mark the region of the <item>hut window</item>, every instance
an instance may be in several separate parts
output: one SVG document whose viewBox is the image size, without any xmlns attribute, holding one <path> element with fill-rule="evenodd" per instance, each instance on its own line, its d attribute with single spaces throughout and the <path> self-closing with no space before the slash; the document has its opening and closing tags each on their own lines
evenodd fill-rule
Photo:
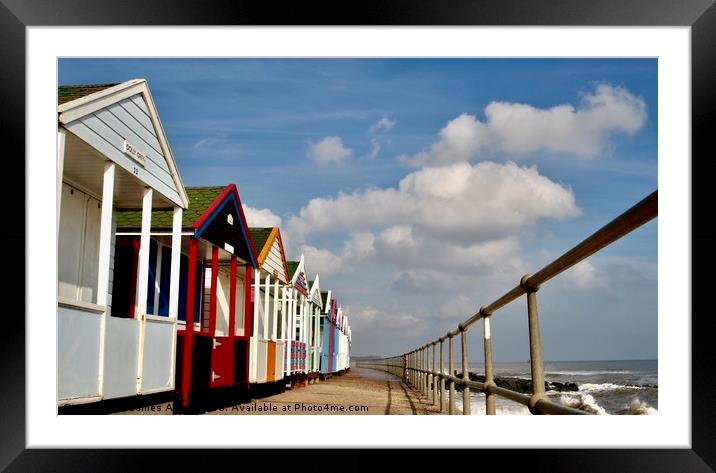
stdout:
<svg viewBox="0 0 716 473">
<path fill-rule="evenodd" d="M 60 214 L 59 244 L 58 251 L 58 294 L 63 297 L 80 301 L 97 303 L 97 289 L 99 246 L 101 215 L 100 202 L 87 194 L 62 183 L 62 200 Z"/>
</svg>

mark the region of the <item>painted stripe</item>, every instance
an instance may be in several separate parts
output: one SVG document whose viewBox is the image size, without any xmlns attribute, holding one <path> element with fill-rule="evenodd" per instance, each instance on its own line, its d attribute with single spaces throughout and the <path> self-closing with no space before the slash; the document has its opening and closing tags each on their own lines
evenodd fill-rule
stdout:
<svg viewBox="0 0 716 473">
<path fill-rule="evenodd" d="M 258 257 L 258 262 L 261 266 L 264 263 L 265 259 L 269 252 L 272 246 L 273 242 L 276 237 L 277 229 L 278 228 L 274 227 L 268 237 L 265 243 L 263 248 L 262 248 Z"/>
<path fill-rule="evenodd" d="M 234 208 L 241 219 L 242 235 L 248 251 L 252 266 L 257 268 L 257 265 L 250 236 L 241 207 L 237 199 L 238 193 L 233 191 L 237 188 L 231 183 L 227 188 L 202 214 L 192 226 L 196 229 L 194 237 L 199 238 L 217 215 L 229 202 L 233 202 Z"/>
</svg>

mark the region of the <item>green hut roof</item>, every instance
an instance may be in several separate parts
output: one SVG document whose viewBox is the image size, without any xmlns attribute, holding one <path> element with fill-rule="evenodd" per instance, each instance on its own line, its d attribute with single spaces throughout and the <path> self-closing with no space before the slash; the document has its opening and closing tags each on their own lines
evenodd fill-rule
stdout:
<svg viewBox="0 0 716 473">
<path fill-rule="evenodd" d="M 289 273 L 288 275 L 289 279 L 292 279 L 300 263 L 299 261 L 287 261 L 287 268 Z"/>
<path fill-rule="evenodd" d="M 68 85 L 58 86 L 58 105 L 66 103 L 105 89 L 111 87 L 118 85 L 120 83 L 107 83 L 103 84 Z"/>
<path fill-rule="evenodd" d="M 196 221 L 207 208 L 226 188 L 226 186 L 210 186 L 208 187 L 187 187 L 185 188 L 189 203 L 188 208 L 183 211 L 182 220 L 182 225 L 183 229 L 190 229 L 192 224 Z M 127 230 L 140 229 L 142 213 L 141 210 L 117 210 L 116 216 L 117 229 Z M 167 229 L 172 229 L 173 213 L 172 209 L 165 210 L 154 210 L 152 213 L 152 230 Z"/>
<path fill-rule="evenodd" d="M 273 230 L 273 227 L 252 227 L 249 229 L 254 246 L 254 251 L 257 256 L 260 254 L 268 239 L 268 238 Z"/>
</svg>

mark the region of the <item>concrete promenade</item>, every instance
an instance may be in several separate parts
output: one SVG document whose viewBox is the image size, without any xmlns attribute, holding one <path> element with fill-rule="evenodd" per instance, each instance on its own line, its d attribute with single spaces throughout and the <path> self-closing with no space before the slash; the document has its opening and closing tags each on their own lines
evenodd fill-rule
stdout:
<svg viewBox="0 0 716 473">
<path fill-rule="evenodd" d="M 398 378 L 391 374 L 371 369 L 354 367 L 346 374 L 334 376 L 330 379 L 255 400 L 250 403 L 231 407 L 208 413 L 212 415 L 228 414 L 233 415 L 422 415 L 439 414 L 437 408 L 431 405 L 430 400 L 411 389 Z"/>
<path fill-rule="evenodd" d="M 254 398 L 247 402 L 205 412 L 209 415 L 426 415 L 439 414 L 437 407 L 431 404 L 430 399 L 411 389 L 397 377 L 385 372 L 366 368 L 352 367 L 348 373 L 334 376 L 324 381 L 317 381 L 304 387 L 297 387 L 280 393 Z M 121 415 L 173 415 L 172 403 L 164 403 L 137 410 L 114 413 Z"/>
</svg>

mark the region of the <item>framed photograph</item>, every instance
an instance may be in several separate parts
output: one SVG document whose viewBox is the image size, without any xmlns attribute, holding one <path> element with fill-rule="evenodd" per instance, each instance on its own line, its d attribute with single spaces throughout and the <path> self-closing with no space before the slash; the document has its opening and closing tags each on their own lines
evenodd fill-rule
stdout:
<svg viewBox="0 0 716 473">
<path fill-rule="evenodd" d="M 282 461 L 312 458 L 315 449 L 401 448 L 429 458 L 429 449 L 467 448 L 498 462 L 510 448 L 510 462 L 547 471 L 715 471 L 712 352 L 706 339 L 711 327 L 692 302 L 707 281 L 690 262 L 711 263 L 712 230 L 693 212 L 702 203 L 695 154 L 704 154 L 714 108 L 716 9 L 709 0 L 678 6 L 645 2 L 488 4 L 459 2 L 362 6 L 354 15 L 328 19 L 314 4 L 298 12 L 219 2 L 202 10 L 182 1 L 166 5 L 3 1 L 0 11 L 5 91 L 2 120 L 10 158 L 8 222 L 24 222 L 25 231 L 6 231 L 11 267 L 25 266 L 25 278 L 13 278 L 7 295 L 25 293 L 25 324 L 13 323 L 2 337 L 3 390 L 0 467 L 10 470 L 129 468 L 141 457 L 177 467 L 265 455 L 255 448 L 310 449 L 282 451 Z M 385 370 L 421 385 L 428 400 L 434 392 L 420 372 L 438 364 L 436 348 L 455 343 L 455 368 L 460 373 L 460 331 L 475 323 L 469 369 L 478 373 L 490 327 L 476 322 L 506 304 L 492 302 L 516 285 L 531 294 L 530 279 L 484 278 L 478 271 L 500 267 L 540 269 L 600 227 L 592 222 L 570 223 L 587 206 L 604 224 L 657 189 L 662 196 L 648 234 L 622 250 L 638 254 L 642 266 L 579 264 L 558 296 L 538 295 L 555 322 L 542 316 L 542 341 L 559 362 L 546 362 L 548 392 L 517 409 L 498 402 L 497 414 L 551 413 L 548 400 L 591 414 L 653 414 L 594 416 L 480 415 L 496 410 L 484 396 L 470 398 L 474 417 L 430 415 L 417 422 L 408 416 L 108 415 L 80 411 L 98 395 L 86 386 L 80 370 L 100 364 L 100 398 L 166 394 L 161 379 L 171 377 L 172 405 L 189 413 L 198 369 L 206 362 L 209 389 L 242 379 L 255 384 L 287 377 L 309 384 L 288 366 L 312 371 L 375 368 L 358 355 L 397 356 Z M 536 349 L 527 304 L 517 303 L 523 335 L 513 337 L 495 321 L 492 331 L 504 337 L 495 368 L 506 379 L 543 377 L 541 349 Z M 126 355 L 103 348 L 113 340 L 104 336 L 92 361 L 92 333 L 136 334 L 139 370 L 124 377 Z M 285 171 L 282 178 L 252 161 L 246 172 L 271 177 L 271 184 L 236 179 L 229 156 L 252 156 L 248 142 L 261 149 L 262 162 Z M 108 311 L 120 313 L 88 328 L 71 321 L 73 311 Z M 365 295 L 341 307 L 340 291 L 329 292 L 338 267 L 346 273 L 335 288 L 360 287 Z M 58 201 L 83 197 L 74 225 L 62 220 Z M 82 253 L 94 217 L 100 257 L 96 265 Z M 635 319 L 623 334 L 609 298 L 635 300 L 620 307 Z M 84 288 L 82 276 L 110 265 L 114 277 Z M 46 215 L 54 213 L 61 243 L 47 245 Z M 392 291 L 392 305 L 378 303 L 370 285 Z M 242 141 L 223 128 L 229 116 L 241 122 Z M 104 146 L 109 160 L 96 166 L 83 159 Z M 166 353 L 178 354 L 160 368 L 144 360 Z M 568 315 L 586 304 L 592 321 L 576 321 Z M 369 468 L 369 451 L 354 451 L 339 460 L 359 459 Z M 73 285 L 56 274 L 80 265 Z M 333 348 L 323 361 L 319 340 L 327 335 Z M 459 269 L 464 258 L 477 258 L 481 268 Z M 60 155 L 68 178 L 48 162 Z M 415 263 L 427 254 L 444 265 Z M 151 283 L 123 285 L 122 275 Z M 279 116 L 289 123 L 269 137 Z M 387 381 L 388 399 L 403 399 Z M 186 321 L 192 307 L 198 307 L 194 325 Z M 387 262 L 400 270 L 389 274 L 380 270 Z M 115 204 L 108 213 L 101 208 L 106 197 Z M 91 174 L 102 190 L 82 181 Z M 148 209 L 163 226 L 143 218 Z M 303 192 L 294 178 L 317 190 Z M 546 220 L 568 222 L 553 226 L 536 224 Z M 231 88 L 244 90 L 236 103 Z M 585 297 L 585 287 L 602 287 Z"/>
</svg>

